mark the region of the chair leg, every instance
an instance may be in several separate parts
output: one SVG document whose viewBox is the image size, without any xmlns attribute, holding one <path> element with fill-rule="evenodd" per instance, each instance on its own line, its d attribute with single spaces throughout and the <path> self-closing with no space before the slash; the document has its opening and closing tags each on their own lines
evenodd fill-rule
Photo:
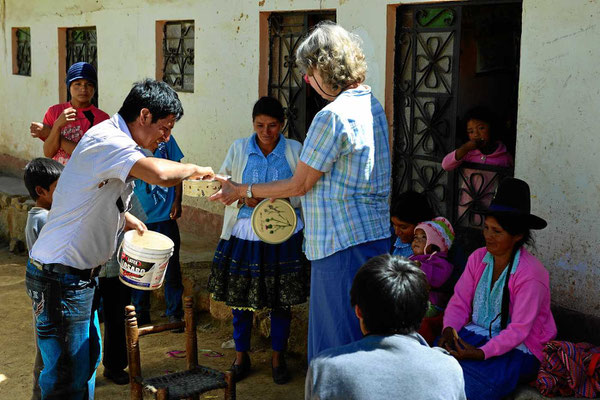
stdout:
<svg viewBox="0 0 600 400">
<path fill-rule="evenodd" d="M 227 384 L 227 386 L 224 390 L 224 400 L 236 400 L 236 384 L 231 370 L 227 370 L 225 373 L 225 380 Z"/>
<path fill-rule="evenodd" d="M 168 400 L 168 388 L 161 388 L 157 390 L 156 399 L 157 400 Z"/>
<path fill-rule="evenodd" d="M 125 307 L 125 324 L 129 372 L 130 380 L 130 396 L 131 400 L 143 400 L 142 385 L 137 380 L 137 378 L 141 377 L 141 371 L 139 347 L 139 341 L 137 321 L 134 305 L 129 305 Z"/>
</svg>

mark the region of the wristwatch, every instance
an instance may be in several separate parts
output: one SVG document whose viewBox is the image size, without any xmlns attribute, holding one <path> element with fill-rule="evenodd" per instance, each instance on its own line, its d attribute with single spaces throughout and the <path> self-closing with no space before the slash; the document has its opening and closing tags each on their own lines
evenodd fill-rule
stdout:
<svg viewBox="0 0 600 400">
<path fill-rule="evenodd" d="M 249 183 L 247 187 L 246 196 L 247 198 L 251 198 L 253 197 L 252 194 L 252 183 L 250 183 L 250 185 Z"/>
</svg>

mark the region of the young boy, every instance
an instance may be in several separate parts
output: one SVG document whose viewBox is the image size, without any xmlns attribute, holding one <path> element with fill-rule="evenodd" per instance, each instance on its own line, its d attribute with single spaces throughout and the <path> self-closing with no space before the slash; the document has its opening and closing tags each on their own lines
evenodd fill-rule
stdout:
<svg viewBox="0 0 600 400">
<path fill-rule="evenodd" d="M 166 272 L 164 284 L 166 309 L 165 314 L 171 323 L 180 321 L 183 316 L 182 298 L 183 288 L 179 259 L 180 241 L 180 235 L 177 220 L 181 216 L 182 184 L 171 187 L 165 187 L 149 184 L 137 178 L 135 182 L 134 192 L 140 203 L 146 216 L 145 223 L 148 229 L 168 236 L 174 243 L 174 251 L 169 261 Z M 143 290 L 132 289 L 131 294 L 132 302 L 136 309 L 139 325 L 151 324 L 150 313 L 150 292 Z M 179 162 L 184 156 L 173 135 L 167 142 L 162 142 L 153 153 L 154 157 Z"/>
<path fill-rule="evenodd" d="M 65 166 L 54 160 L 46 158 L 35 158 L 26 165 L 24 176 L 25 185 L 32 199 L 36 201 L 36 205 L 29 211 L 25 230 L 27 247 L 31 249 L 47 219 L 48 213 L 51 207 L 53 193 L 60 175 Z"/>
<path fill-rule="evenodd" d="M 32 199 L 36 201 L 36 205 L 28 212 L 28 217 L 25 230 L 27 247 L 31 249 L 47 219 L 48 213 L 51 207 L 53 193 L 60 175 L 64 167 L 62 164 L 54 160 L 46 158 L 36 158 L 29 162 L 25 168 L 24 179 L 26 187 Z M 43 367 L 43 363 L 39 349 L 37 345 L 37 334 L 34 328 L 36 354 L 33 373 L 34 372 L 32 400 L 41 399 L 41 394 L 38 382 L 39 374 Z"/>
<path fill-rule="evenodd" d="M 327 349 L 316 356 L 310 363 L 305 382 L 305 399 L 351 399 L 358 400 L 403 398 L 415 400 L 436 399 L 465 400 L 463 373 L 457 361 L 447 353 L 430 347 L 416 331 L 419 327 L 426 310 L 428 295 L 426 276 L 413 262 L 401 257 L 386 254 L 369 259 L 356 273 L 350 293 L 351 301 L 364 338 L 346 345 Z"/>
</svg>

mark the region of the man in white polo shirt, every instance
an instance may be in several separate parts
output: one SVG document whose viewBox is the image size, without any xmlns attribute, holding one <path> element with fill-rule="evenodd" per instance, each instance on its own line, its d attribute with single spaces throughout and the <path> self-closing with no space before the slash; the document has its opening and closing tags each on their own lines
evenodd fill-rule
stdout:
<svg viewBox="0 0 600 400">
<path fill-rule="evenodd" d="M 43 399 L 93 399 L 95 371 L 100 359 L 100 334 L 97 314 L 92 307 L 97 271 L 115 253 L 117 237 L 120 230 L 136 229 L 142 234 L 146 229 L 145 225 L 127 212 L 134 178 L 139 178 L 151 184 L 170 187 L 187 178 L 213 178 L 212 168 L 180 163 L 146 156 L 142 149 L 154 151 L 160 142 L 168 141 L 175 123 L 183 116 L 183 109 L 176 92 L 165 83 L 147 79 L 134 85 L 117 114 L 90 129 L 77 145 L 59 180 L 53 196 L 53 204 L 46 223 L 30 253 L 26 276 L 27 291 L 32 300 L 39 346 L 44 364 L 39 380 Z"/>
</svg>

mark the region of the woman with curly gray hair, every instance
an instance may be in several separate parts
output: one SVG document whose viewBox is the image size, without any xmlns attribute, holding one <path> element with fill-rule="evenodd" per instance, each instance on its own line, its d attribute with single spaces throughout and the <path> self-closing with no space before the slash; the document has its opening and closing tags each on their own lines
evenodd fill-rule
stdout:
<svg viewBox="0 0 600 400">
<path fill-rule="evenodd" d="M 243 197 L 282 198 L 301 196 L 305 220 L 304 252 L 311 263 L 311 277 L 309 319 L 308 362 L 322 350 L 346 344 L 362 338 L 362 334 L 350 302 L 349 294 L 354 276 L 362 264 L 372 257 L 388 252 L 390 236 L 389 222 L 390 164 L 387 122 L 382 106 L 373 95 L 370 87 L 363 85 L 367 68 L 359 37 L 332 23 L 328 22 L 317 25 L 296 51 L 296 62 L 305 75 L 305 81 L 330 103 L 317 114 L 311 123 L 295 173 L 291 178 L 263 184 L 240 184 L 218 178 L 223 184 L 222 190 L 210 198 L 228 204 Z"/>
</svg>

